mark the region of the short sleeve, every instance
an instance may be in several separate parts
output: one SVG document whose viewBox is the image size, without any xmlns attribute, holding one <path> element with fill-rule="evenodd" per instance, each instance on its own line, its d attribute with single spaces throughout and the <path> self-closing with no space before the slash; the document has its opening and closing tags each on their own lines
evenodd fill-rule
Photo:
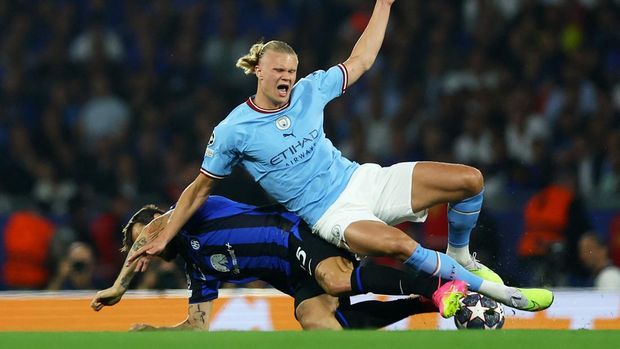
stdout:
<svg viewBox="0 0 620 349">
<path fill-rule="evenodd" d="M 348 82 L 348 74 L 346 68 L 343 64 L 339 64 L 332 67 L 326 71 L 320 70 L 314 72 L 307 77 L 309 79 L 314 83 L 321 96 L 326 104 L 333 99 L 345 93 Z"/>
<path fill-rule="evenodd" d="M 209 280 L 211 281 L 202 280 L 196 276 L 200 273 L 190 267 L 187 274 L 188 280 L 188 289 L 190 292 L 189 303 L 193 304 L 205 302 L 218 298 L 219 293 L 218 290 L 221 283 L 217 280 Z"/>
<path fill-rule="evenodd" d="M 217 179 L 221 179 L 227 176 L 232 172 L 232 168 L 238 163 L 239 157 L 239 151 L 237 147 L 238 141 L 238 136 L 230 125 L 220 123 L 214 130 L 207 145 L 201 167 L 201 172 L 206 175 Z"/>
</svg>

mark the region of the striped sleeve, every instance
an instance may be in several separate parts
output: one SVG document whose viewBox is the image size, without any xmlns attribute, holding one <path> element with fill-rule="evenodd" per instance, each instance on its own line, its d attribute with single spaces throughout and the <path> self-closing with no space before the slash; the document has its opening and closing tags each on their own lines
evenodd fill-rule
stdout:
<svg viewBox="0 0 620 349">
<path fill-rule="evenodd" d="M 222 176 L 211 173 L 205 169 L 201 167 L 200 171 L 202 174 L 215 179 L 223 179 L 227 176 Z"/>
<path fill-rule="evenodd" d="M 307 77 L 311 81 L 313 82 L 313 88 L 318 91 L 324 104 L 326 104 L 330 101 L 346 92 L 348 81 L 348 72 L 344 64 L 338 64 L 325 71 L 322 70 L 316 71 Z"/>
<path fill-rule="evenodd" d="M 348 72 L 346 66 L 343 64 L 341 63 L 336 66 L 341 70 L 343 77 L 341 92 L 341 94 L 344 94 L 346 91 L 348 84 Z"/>
</svg>

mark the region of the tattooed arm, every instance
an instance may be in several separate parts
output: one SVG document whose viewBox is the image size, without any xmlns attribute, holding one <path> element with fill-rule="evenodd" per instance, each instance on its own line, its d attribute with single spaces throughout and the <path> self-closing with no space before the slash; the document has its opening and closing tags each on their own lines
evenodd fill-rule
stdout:
<svg viewBox="0 0 620 349">
<path fill-rule="evenodd" d="M 137 260 L 129 264 L 125 262 L 140 248 L 159 234 L 163 229 L 167 223 L 170 213 L 168 212 L 156 218 L 144 227 L 129 251 L 126 260 L 121 269 L 117 278 L 112 287 L 98 292 L 93 299 L 90 306 L 96 311 L 100 310 L 105 306 L 111 306 L 119 302 L 124 294 L 127 290 L 131 281 L 136 273 L 136 266 L 140 263 L 144 263 L 144 260 Z"/>
<path fill-rule="evenodd" d="M 139 259 L 127 264 L 127 260 L 138 250 L 148 242 L 155 238 L 166 227 L 171 211 L 158 217 L 144 227 L 129 251 L 127 258 L 113 286 L 105 290 L 99 291 L 93 299 L 90 306 L 97 312 L 105 306 L 110 306 L 118 303 L 128 288 L 131 281 L 136 272 L 142 269 L 136 267 L 141 263 L 145 267 L 143 259 Z M 136 324 L 132 326 L 131 330 L 135 331 L 152 330 L 177 329 L 196 330 L 208 330 L 212 312 L 213 302 L 208 301 L 189 305 L 187 318 L 183 321 L 174 326 L 168 327 L 156 327 L 146 324 Z"/>
<path fill-rule="evenodd" d="M 207 331 L 209 328 L 213 305 L 213 301 L 204 302 L 193 304 L 189 304 L 188 313 L 188 317 L 182 322 L 174 326 L 168 327 L 157 327 L 146 324 L 136 324 L 132 326 L 131 330 L 134 331 L 163 330 L 171 330 L 175 329 L 182 330 L 190 330 Z"/>
</svg>

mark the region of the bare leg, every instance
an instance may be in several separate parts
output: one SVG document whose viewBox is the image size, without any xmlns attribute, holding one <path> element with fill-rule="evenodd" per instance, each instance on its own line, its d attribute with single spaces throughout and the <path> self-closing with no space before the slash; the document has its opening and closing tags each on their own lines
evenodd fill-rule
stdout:
<svg viewBox="0 0 620 349">
<path fill-rule="evenodd" d="M 354 269 L 353 263 L 345 258 L 337 256 L 339 257 L 330 257 L 320 262 L 315 269 L 315 278 L 318 283 L 325 292 L 333 296 L 337 296 L 348 295 L 352 291 L 351 286 L 351 275 Z"/>
<path fill-rule="evenodd" d="M 448 280 L 462 280 L 468 284 L 470 290 L 479 292 L 507 304 L 508 300 L 507 288 L 503 285 L 486 281 L 468 271 L 455 260 L 446 254 L 426 249 L 404 233 L 398 229 L 376 221 L 359 221 L 351 224 L 345 229 L 345 239 L 351 250 L 357 253 L 373 256 L 387 256 L 397 259 L 415 271 L 419 271 Z"/>
<path fill-rule="evenodd" d="M 296 309 L 296 314 L 304 330 L 321 329 L 327 329 L 338 330 L 344 327 L 354 329 L 374 329 L 383 327 L 401 320 L 415 314 L 437 312 L 437 308 L 431 303 L 423 302 L 416 298 L 409 298 L 390 301 L 365 301 L 351 305 L 347 304 L 339 305 L 338 298 L 325 295 L 321 295 L 303 301 Z M 335 318 L 337 312 L 340 322 Z"/>
<path fill-rule="evenodd" d="M 406 270 L 401 270 L 376 264 L 371 261 L 365 261 L 356 266 L 348 259 L 339 256 L 325 259 L 317 265 L 314 274 L 316 280 L 326 293 L 333 296 L 346 296 L 369 293 L 392 295 L 407 295 L 416 294 L 425 296 L 430 299 L 437 288 L 439 279 L 422 276 L 417 276 Z"/>
<path fill-rule="evenodd" d="M 479 170 L 465 165 L 434 162 L 418 162 L 414 169 L 412 179 L 412 208 L 414 212 L 429 208 L 439 203 L 454 202 L 476 195 L 483 189 L 483 177 Z"/>
<path fill-rule="evenodd" d="M 537 311 L 548 307 L 553 301 L 553 294 L 546 290 L 529 290 L 527 298 L 522 291 L 514 288 L 509 288 L 500 283 L 487 281 L 467 270 L 461 264 L 471 260 L 468 251 L 458 262 L 449 255 L 426 249 L 401 231 L 382 222 L 372 221 L 357 221 L 349 225 L 344 232 L 344 240 L 353 252 L 371 256 L 389 256 L 401 261 L 412 269 L 445 279 L 461 280 L 467 283 L 470 290 L 476 291 L 507 304 L 523 310 Z M 458 206 L 470 208 L 481 204 L 483 181 L 482 176 L 478 170 L 467 166 L 424 162 L 415 166 L 412 177 L 412 210 L 416 212 L 440 202 L 455 202 L 454 209 Z M 455 220 L 461 232 L 469 225 L 470 229 L 475 225 L 475 221 L 462 218 L 478 214 L 469 210 L 460 210 L 456 213 L 462 217 Z M 459 236 L 465 244 L 457 247 L 459 255 L 469 246 L 468 234 L 466 240 Z M 533 295 L 538 301 L 527 300 Z M 450 229 L 455 225 L 450 219 Z"/>
<path fill-rule="evenodd" d="M 317 329 L 333 329 L 335 330 L 342 329 L 342 327 L 335 317 L 335 312 L 339 304 L 338 299 L 337 298 L 325 294 L 302 301 L 298 306 L 295 311 L 298 320 L 304 330 Z"/>
<path fill-rule="evenodd" d="M 432 162 L 419 162 L 414 169 L 412 179 L 412 209 L 416 212 L 439 203 L 449 203 L 448 214 L 449 229 L 448 245 L 446 253 L 462 264 L 472 268 L 473 262 L 470 256 L 469 245 L 471 231 L 475 226 L 481 209 L 483 198 L 482 192 L 483 188 L 483 178 L 480 172 L 475 168 L 463 165 Z"/>
<path fill-rule="evenodd" d="M 344 234 L 346 242 L 351 250 L 362 255 L 371 256 L 389 256 L 403 262 L 409 258 L 417 246 L 417 242 L 398 229 L 381 222 L 373 221 L 359 221 L 351 224 L 347 227 Z"/>
</svg>

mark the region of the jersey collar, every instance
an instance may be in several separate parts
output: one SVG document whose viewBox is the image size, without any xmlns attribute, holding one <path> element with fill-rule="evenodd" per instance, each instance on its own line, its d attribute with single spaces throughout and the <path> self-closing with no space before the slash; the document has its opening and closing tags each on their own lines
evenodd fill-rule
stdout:
<svg viewBox="0 0 620 349">
<path fill-rule="evenodd" d="M 279 108 L 275 109 L 268 109 L 262 108 L 255 104 L 253 98 L 255 96 L 252 96 L 247 99 L 246 103 L 249 107 L 258 112 L 267 114 L 274 113 L 281 111 L 287 108 L 290 104 L 290 98 L 285 105 Z"/>
</svg>

